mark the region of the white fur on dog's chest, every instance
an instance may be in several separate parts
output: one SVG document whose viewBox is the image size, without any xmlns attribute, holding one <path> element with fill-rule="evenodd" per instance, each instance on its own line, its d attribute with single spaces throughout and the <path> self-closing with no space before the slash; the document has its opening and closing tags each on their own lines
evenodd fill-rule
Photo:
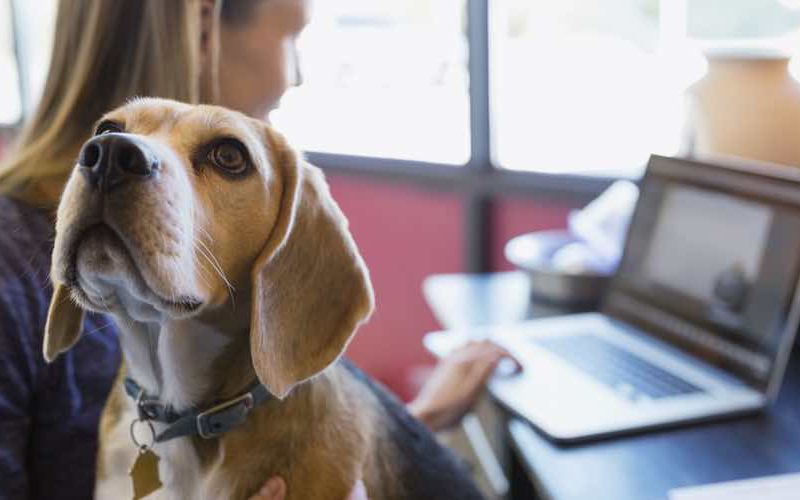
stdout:
<svg viewBox="0 0 800 500">
<path fill-rule="evenodd" d="M 124 332 L 121 339 L 131 375 L 141 380 L 148 394 L 158 391 L 162 394 L 162 403 L 166 403 L 180 411 L 193 405 L 210 384 L 206 371 L 210 361 L 226 346 L 229 340 L 202 323 L 192 320 L 181 322 L 167 322 L 156 332 L 139 327 L 132 332 Z M 158 492 L 146 498 L 191 499 L 216 499 L 229 497 L 227 487 L 214 480 L 213 474 L 203 470 L 195 450 L 188 438 L 177 438 L 166 442 L 154 444 L 153 450 L 159 457 L 159 476 L 164 485 Z M 101 435 L 102 447 L 100 459 L 108 472 L 107 478 L 98 478 L 95 497 L 101 499 L 132 498 L 132 486 L 128 471 L 136 459 L 137 450 L 130 437 L 130 425 L 137 417 L 134 400 L 125 396 L 123 413 L 108 435 Z M 155 386 L 154 367 L 157 363 L 160 367 L 162 382 L 160 391 Z M 159 345 L 156 353 L 152 352 L 148 347 L 148 336 Z M 156 433 L 163 431 L 165 424 L 153 422 Z"/>
</svg>

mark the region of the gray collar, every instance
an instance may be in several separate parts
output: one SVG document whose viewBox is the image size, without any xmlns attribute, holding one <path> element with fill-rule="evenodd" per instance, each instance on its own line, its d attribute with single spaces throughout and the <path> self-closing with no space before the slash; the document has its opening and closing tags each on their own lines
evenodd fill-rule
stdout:
<svg viewBox="0 0 800 500">
<path fill-rule="evenodd" d="M 204 409 L 193 408 L 187 411 L 179 413 L 174 411 L 170 406 L 162 404 L 157 398 L 147 395 L 143 389 L 131 378 L 126 378 L 124 383 L 126 392 L 130 397 L 136 400 L 139 421 L 154 421 L 167 424 L 166 428 L 160 433 L 155 436 L 155 442 L 162 442 L 180 437 L 197 435 L 204 439 L 216 438 L 235 427 L 245 422 L 246 418 L 253 409 L 273 397 L 264 386 L 257 381 L 251 386 L 250 390 L 236 397 Z"/>
</svg>

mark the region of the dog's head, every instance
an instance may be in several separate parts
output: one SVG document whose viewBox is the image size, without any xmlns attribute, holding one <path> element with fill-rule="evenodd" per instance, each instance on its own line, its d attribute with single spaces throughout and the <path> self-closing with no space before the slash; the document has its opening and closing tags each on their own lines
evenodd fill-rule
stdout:
<svg viewBox="0 0 800 500">
<path fill-rule="evenodd" d="M 366 319 L 372 309 L 373 295 L 366 268 L 348 231 L 346 220 L 332 199 L 321 172 L 304 162 L 270 126 L 235 112 L 212 106 L 194 106 L 158 99 L 140 99 L 107 114 L 98 124 L 95 136 L 85 144 L 59 204 L 51 276 L 55 287 L 45 334 L 44 354 L 49 361 L 73 345 L 80 335 L 83 309 L 112 312 L 137 322 L 160 322 L 199 316 L 226 305 L 233 297 L 250 305 L 250 348 L 257 376 L 274 394 L 283 397 L 295 384 L 318 373 L 339 357 L 360 322 Z"/>
</svg>

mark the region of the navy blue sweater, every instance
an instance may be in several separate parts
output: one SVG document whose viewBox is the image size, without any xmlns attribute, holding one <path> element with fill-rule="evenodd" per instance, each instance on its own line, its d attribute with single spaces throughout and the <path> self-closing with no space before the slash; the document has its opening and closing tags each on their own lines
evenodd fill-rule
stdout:
<svg viewBox="0 0 800 500">
<path fill-rule="evenodd" d="M 84 335 L 73 349 L 48 365 L 43 359 L 42 344 L 46 315 L 52 290 L 48 280 L 53 237 L 53 225 L 50 213 L 0 196 L 0 499 L 86 499 L 92 497 L 99 416 L 120 362 L 120 354 L 115 327 L 107 317 L 89 314 L 84 323 Z"/>
</svg>

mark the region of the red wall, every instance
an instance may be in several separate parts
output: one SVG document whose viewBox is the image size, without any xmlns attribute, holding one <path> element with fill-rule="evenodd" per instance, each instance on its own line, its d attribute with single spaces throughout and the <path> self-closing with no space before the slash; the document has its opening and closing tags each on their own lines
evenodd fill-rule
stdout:
<svg viewBox="0 0 800 500">
<path fill-rule="evenodd" d="M 502 198 L 494 200 L 491 219 L 492 236 L 490 244 L 490 262 L 492 271 L 503 271 L 512 270 L 513 266 L 504 258 L 504 247 L 507 241 L 513 237 L 531 231 L 565 228 L 569 211 L 580 207 L 565 202 L 543 201 L 527 198 L 513 197 L 515 198 Z"/>
<path fill-rule="evenodd" d="M 350 221 L 350 228 L 369 269 L 376 294 L 376 311 L 368 324 L 362 327 L 347 353 L 360 367 L 389 386 L 406 400 L 414 391 L 409 376 L 416 366 L 432 364 L 432 360 L 422 348 L 421 339 L 426 332 L 437 329 L 438 325 L 422 296 L 421 285 L 424 278 L 429 274 L 461 272 L 462 268 L 462 244 L 461 203 L 457 194 L 429 191 L 412 186 L 344 176 L 327 175 L 333 195 Z"/>
<path fill-rule="evenodd" d="M 462 272 L 464 249 L 462 201 L 459 194 L 426 189 L 417 185 L 331 174 L 327 174 L 333 195 L 350 221 L 350 228 L 369 268 L 376 294 L 377 307 L 372 319 L 360 330 L 347 355 L 366 371 L 386 384 L 406 400 L 416 392 L 415 374 L 434 363 L 422 348 L 421 339 L 426 332 L 440 328 L 423 298 L 421 288 L 422 280 L 430 274 Z M 575 207 L 566 204 L 514 198 L 496 200 L 492 216 L 491 262 L 494 270 L 511 269 L 502 254 L 503 244 L 511 237 L 526 231 L 564 227 L 568 210 Z"/>
</svg>

